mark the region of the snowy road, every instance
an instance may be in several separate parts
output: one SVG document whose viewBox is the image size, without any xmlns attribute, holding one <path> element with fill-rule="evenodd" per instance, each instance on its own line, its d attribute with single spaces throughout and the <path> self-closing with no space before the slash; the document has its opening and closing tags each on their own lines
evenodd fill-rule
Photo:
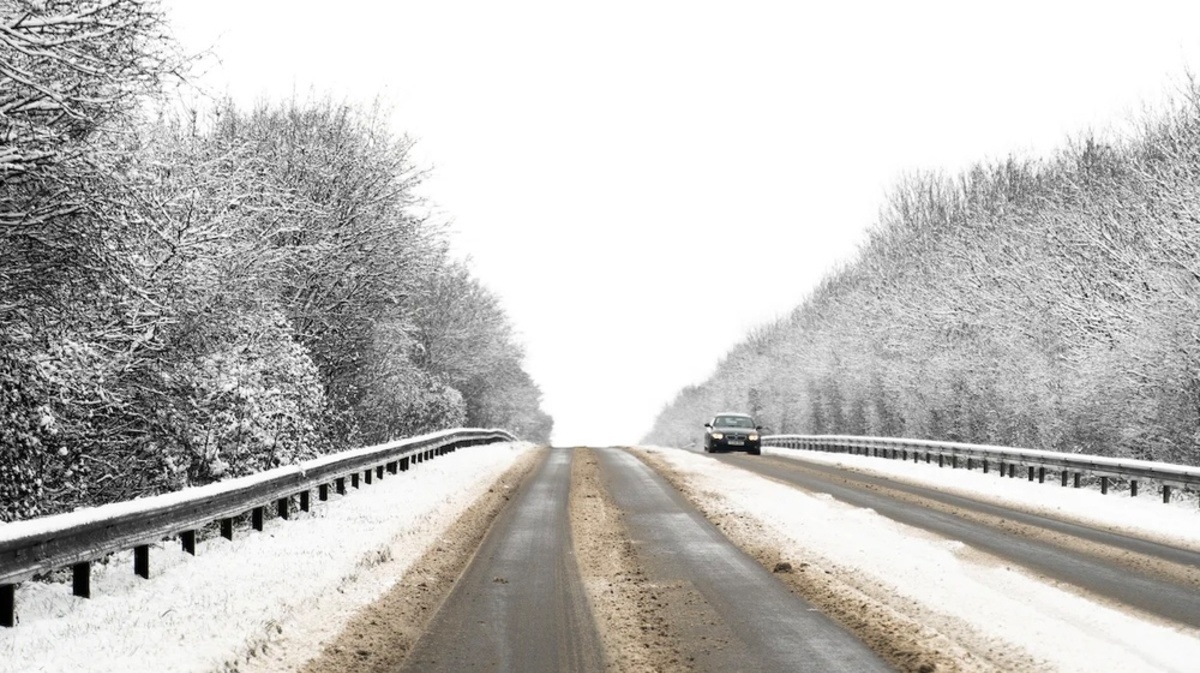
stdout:
<svg viewBox="0 0 1200 673">
<path fill-rule="evenodd" d="M 20 625 L 0 631 L 0 673 L 75 671 L 308 671 L 426 670 L 729 671 L 818 670 L 989 673 L 1194 673 L 1200 657 L 1200 515 L 1194 501 L 1174 505 L 924 465 L 851 456 L 768 449 L 764 456 L 708 455 L 667 448 L 535 450 L 525 444 L 462 451 L 339 499 L 289 521 L 270 520 L 264 534 L 208 539 L 193 558 L 168 541 L 155 551 L 155 574 L 148 582 L 132 577 L 124 557 L 97 568 L 97 599 L 74 599 L 67 585 L 28 583 L 19 588 Z"/>
<path fill-rule="evenodd" d="M 616 449 L 597 449 L 602 476 L 622 516 L 647 582 L 660 587 L 659 609 L 672 625 L 673 646 L 688 663 L 688 671 L 756 671 L 776 673 L 809 670 L 831 673 L 869 673 L 893 670 L 850 633 L 788 590 L 788 586 L 735 545 L 682 498 L 671 486 L 633 455 Z"/>
<path fill-rule="evenodd" d="M 768 451 L 768 456 L 710 456 L 671 449 L 557 449 L 501 517 L 440 612 L 427 626 L 405 670 L 594 670 L 597 655 L 613 671 L 861 671 L 1031 673 L 1037 671 L 1193 671 L 1200 648 L 1196 627 L 1199 545 L 1186 538 L 1172 545 L 1161 528 L 1140 536 L 1127 522 L 1112 527 L 1073 513 L 1072 498 L 1101 511 L 1084 493 L 1041 488 L 1038 496 L 1065 496 L 1062 509 L 1021 505 L 961 486 L 922 485 L 921 479 L 885 473 L 890 464 L 830 465 L 828 456 Z M 1196 523 L 1196 512 L 1149 503 L 1116 503 L 1110 496 L 1104 505 L 1150 505 L 1154 517 Z M 979 476 L 934 469 L 921 476 L 932 483 Z M 603 652 L 580 657 L 595 646 L 592 627 L 580 616 L 591 613 Z M 577 568 L 563 565 L 569 537 Z"/>
<path fill-rule="evenodd" d="M 413 648 L 400 671 L 511 671 L 525 673 L 583 673 L 604 670 L 604 660 L 617 661 L 622 647 L 650 651 L 669 668 L 693 671 L 756 671 L 778 673 L 809 669 L 832 673 L 883 673 L 893 670 L 850 633 L 789 592 L 788 587 L 733 544 L 644 463 L 621 449 L 559 449 L 550 450 L 496 521 L 463 574 Z M 624 542 L 630 544 L 631 569 L 643 587 L 653 587 L 655 600 L 637 605 L 603 605 L 598 597 L 591 601 L 579 570 L 574 557 L 572 537 L 591 537 L 595 532 L 577 517 L 572 527 L 570 488 L 575 463 L 591 459 L 603 497 L 622 521 Z M 668 637 L 644 640 L 641 628 L 618 635 L 611 626 L 599 633 L 593 619 L 593 603 L 599 612 L 630 608 L 641 612 L 639 622 L 668 624 Z"/>
<path fill-rule="evenodd" d="M 1013 507 L 984 502 L 886 478 L 849 472 L 840 468 L 801 462 L 781 456 L 748 457 L 743 455 L 721 455 L 718 460 L 811 492 L 829 494 L 843 503 L 872 510 L 885 517 L 967 545 L 1113 603 L 1141 610 L 1148 614 L 1200 629 L 1200 552 L 1120 534 L 1092 525 L 1083 525 L 1044 514 L 1033 514 Z"/>
<path fill-rule="evenodd" d="M 572 552 L 568 504 L 572 451 L 561 449 L 550 451 L 504 511 L 498 516 L 476 554 L 401 669 L 405 672 L 514 671 L 557 671 L 587 673 L 603 671 L 603 655 Z"/>
</svg>

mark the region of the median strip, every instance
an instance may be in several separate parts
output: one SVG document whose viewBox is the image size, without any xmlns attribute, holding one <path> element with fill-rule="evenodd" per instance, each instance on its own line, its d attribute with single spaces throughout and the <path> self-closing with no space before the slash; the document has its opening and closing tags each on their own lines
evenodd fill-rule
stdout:
<svg viewBox="0 0 1200 673">
<path fill-rule="evenodd" d="M 672 624 L 668 619 L 658 595 L 659 589 L 649 582 L 637 556 L 637 552 L 623 521 L 623 515 L 603 485 L 596 456 L 592 449 L 579 448 L 573 462 L 571 477 L 570 514 L 573 541 L 583 583 L 608 657 L 607 671 L 624 673 L 658 672 L 669 673 L 689 671 L 690 667 L 681 658 Z"/>
</svg>

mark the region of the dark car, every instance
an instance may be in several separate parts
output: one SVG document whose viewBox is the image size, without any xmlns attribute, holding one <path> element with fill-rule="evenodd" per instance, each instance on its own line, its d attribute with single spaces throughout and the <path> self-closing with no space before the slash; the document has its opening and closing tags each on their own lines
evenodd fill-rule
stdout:
<svg viewBox="0 0 1200 673">
<path fill-rule="evenodd" d="M 704 425 L 706 429 L 703 442 L 705 452 L 713 452 L 725 450 L 743 450 L 753 455 L 761 455 L 761 440 L 759 432 L 762 428 L 756 424 L 752 416 L 739 413 L 719 413 L 709 422 Z"/>
</svg>

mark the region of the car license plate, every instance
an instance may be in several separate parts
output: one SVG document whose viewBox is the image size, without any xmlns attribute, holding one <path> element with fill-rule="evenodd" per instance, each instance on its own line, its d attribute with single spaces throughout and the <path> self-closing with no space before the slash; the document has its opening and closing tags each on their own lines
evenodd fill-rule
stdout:
<svg viewBox="0 0 1200 673">
<path fill-rule="evenodd" d="M 728 444 L 732 446 L 740 446 L 744 444 L 743 440 L 730 440 L 729 439 Z"/>
</svg>

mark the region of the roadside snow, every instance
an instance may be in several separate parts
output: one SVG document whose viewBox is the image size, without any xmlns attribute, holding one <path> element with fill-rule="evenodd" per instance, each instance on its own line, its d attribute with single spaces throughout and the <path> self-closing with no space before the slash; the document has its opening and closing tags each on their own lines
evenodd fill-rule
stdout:
<svg viewBox="0 0 1200 673">
<path fill-rule="evenodd" d="M 953 540 L 944 539 L 898 523 L 868 510 L 848 506 L 826 495 L 806 493 L 686 450 L 651 448 L 690 480 L 710 508 L 756 519 L 771 531 L 780 549 L 796 558 L 816 559 L 824 566 L 918 606 L 951 628 L 957 624 L 993 639 L 998 646 L 1026 651 L 1050 671 L 1088 673 L 1120 672 L 1194 673 L 1200 660 L 1200 633 L 1140 618 L 1045 582 L 1019 567 L 1008 567 Z M 937 484 L 942 490 L 985 494 L 992 498 L 1039 502 L 1040 507 L 1102 522 L 1118 521 L 1114 526 L 1153 532 L 1186 545 L 1197 544 L 1200 513 L 1146 499 L 1136 502 L 1114 496 L 975 473 L 866 457 L 768 448 L 768 453 Z"/>
<path fill-rule="evenodd" d="M 215 498 L 223 494 L 257 485 L 285 475 L 304 475 L 307 471 L 350 458 L 378 453 L 380 450 L 413 445 L 453 434 L 456 430 L 444 430 L 373 446 L 363 447 L 316 458 L 293 465 L 289 465 L 254 474 L 172 492 L 94 507 L 81 507 L 71 512 L 10 523 L 0 522 L 0 539 L 17 540 L 24 537 L 40 537 L 52 532 L 114 518 L 147 513 L 196 498 Z"/>
<path fill-rule="evenodd" d="M 1132 498 L 1128 490 L 1111 489 L 1108 495 L 1102 495 L 1096 486 L 1078 488 L 1064 487 L 1051 475 L 1044 484 L 1028 481 L 1026 475 L 1020 474 L 1015 478 L 1002 477 L 994 470 L 985 475 L 979 468 L 974 470 L 941 468 L 935 463 L 921 463 L 854 455 L 765 447 L 764 453 L 809 462 L 842 467 L 924 486 L 936 486 L 943 492 L 980 498 L 996 503 L 1015 506 L 1034 513 L 1045 513 L 1118 532 L 1179 547 L 1200 551 L 1200 511 L 1194 495 L 1175 491 L 1169 504 L 1162 503 L 1160 494 L 1143 485 L 1140 495 Z"/>
<path fill-rule="evenodd" d="M 181 552 L 176 541 L 163 542 L 151 549 L 151 580 L 141 580 L 132 573 L 132 552 L 113 555 L 106 563 L 93 565 L 91 600 L 72 597 L 69 582 L 57 584 L 26 582 L 16 592 L 19 625 L 0 631 L 0 673 L 65 672 L 69 671 L 147 673 L 219 670 L 268 642 L 284 628 L 290 615 L 344 586 L 385 555 L 400 563 L 394 580 L 532 444 L 520 443 L 473 447 L 451 453 L 342 496 L 333 495 L 328 504 L 317 502 L 310 513 L 295 512 L 291 521 L 269 520 L 262 534 L 238 530 L 232 542 L 218 537 L 199 542 L 195 558 Z M 385 581 L 366 589 L 355 587 L 356 598 L 366 604 L 389 588 Z M 335 635 L 341 624 L 328 623 L 328 630 Z"/>
</svg>

